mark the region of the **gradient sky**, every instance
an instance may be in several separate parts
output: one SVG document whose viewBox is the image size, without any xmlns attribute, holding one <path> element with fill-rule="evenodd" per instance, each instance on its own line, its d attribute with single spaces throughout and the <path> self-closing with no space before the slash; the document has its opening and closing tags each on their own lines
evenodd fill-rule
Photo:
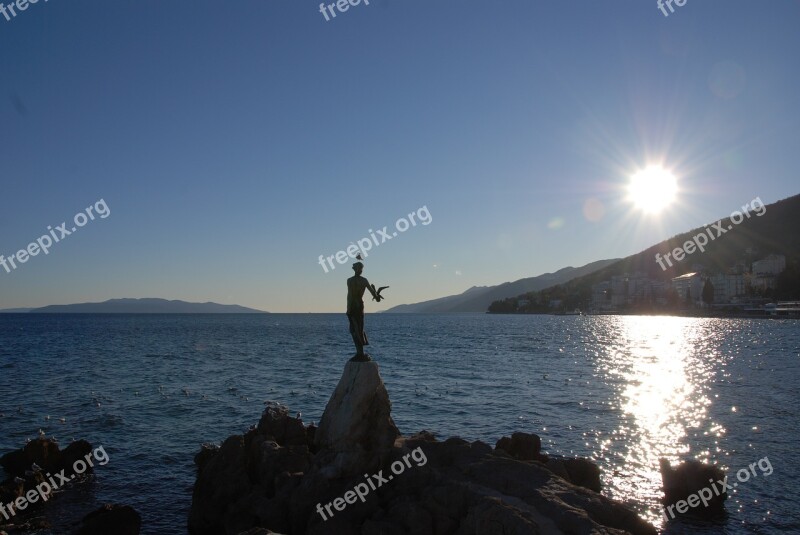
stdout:
<svg viewBox="0 0 800 535">
<path fill-rule="evenodd" d="M 653 0 L 576 1 L 370 0 L 326 22 L 317 2 L 305 0 L 171 1 L 41 0 L 8 22 L 0 16 L 0 252 L 8 257 L 101 198 L 112 211 L 8 274 L 0 268 L 0 308 L 40 306 L 126 297 L 152 297 L 240 304 L 274 312 L 344 312 L 349 262 L 326 274 L 317 261 L 403 216 L 426 205 L 433 219 L 370 251 L 364 274 L 374 283 L 391 286 L 384 304 L 367 303 L 367 311 L 458 293 L 474 285 L 490 285 L 637 252 L 669 236 L 723 217 L 758 195 L 766 204 L 799 193 L 800 1 L 690 1 L 665 18 Z M 625 184 L 636 170 L 656 162 L 677 175 L 681 192 L 673 206 L 656 216 L 644 216 L 625 200 Z"/>
</svg>

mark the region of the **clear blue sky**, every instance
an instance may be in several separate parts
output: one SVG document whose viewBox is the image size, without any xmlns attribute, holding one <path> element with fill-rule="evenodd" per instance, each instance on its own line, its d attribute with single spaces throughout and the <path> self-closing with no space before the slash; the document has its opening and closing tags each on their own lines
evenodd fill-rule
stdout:
<svg viewBox="0 0 800 535">
<path fill-rule="evenodd" d="M 8 257 L 102 198 L 111 211 L 8 274 L 0 267 L 0 308 L 94 301 L 118 297 L 154 297 L 239 304 L 276 312 L 344 311 L 349 262 L 326 274 L 317 262 L 376 230 L 425 205 L 433 222 L 415 227 L 370 251 L 364 275 L 379 285 L 391 285 L 387 301 L 368 310 L 458 293 L 474 285 L 489 285 L 637 252 L 662 239 L 723 216 L 757 196 L 768 203 L 799 193 L 800 1 L 690 1 L 665 18 L 653 0 L 576 1 L 370 0 L 326 22 L 317 2 L 304 0 L 172 1 L 41 0 L 10 20 L 0 19 L 0 253 Z M 675 203 L 658 215 L 644 216 L 625 200 L 625 184 L 636 169 L 659 163 L 678 176 L 680 192 Z"/>
</svg>

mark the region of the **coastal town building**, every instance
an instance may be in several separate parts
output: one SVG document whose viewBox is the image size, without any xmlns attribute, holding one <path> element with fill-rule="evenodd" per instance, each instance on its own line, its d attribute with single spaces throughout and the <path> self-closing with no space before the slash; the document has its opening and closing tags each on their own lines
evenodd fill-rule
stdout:
<svg viewBox="0 0 800 535">
<path fill-rule="evenodd" d="M 703 279 L 700 273 L 696 272 L 691 272 L 672 279 L 672 286 L 675 290 L 680 298 L 694 303 L 702 300 Z"/>
<path fill-rule="evenodd" d="M 591 288 L 591 309 L 598 312 L 611 312 L 639 306 L 652 306 L 661 307 L 678 304 L 698 306 L 703 304 L 703 289 L 709 280 L 714 290 L 713 306 L 735 305 L 742 306 L 749 304 L 761 306 L 762 302 L 756 303 L 752 300 L 767 290 L 776 288 L 778 275 L 786 269 L 786 256 L 777 254 L 772 254 L 751 263 L 739 259 L 724 272 L 710 273 L 706 267 L 698 263 L 694 264 L 692 272 L 667 280 L 658 280 L 650 278 L 643 273 L 616 275 L 607 280 L 593 284 Z"/>
<path fill-rule="evenodd" d="M 753 262 L 752 267 L 752 272 L 755 277 L 762 277 L 777 276 L 786 269 L 786 259 L 784 255 L 772 254 L 763 259 Z"/>
<path fill-rule="evenodd" d="M 784 255 L 772 254 L 762 259 L 752 263 L 752 277 L 750 281 L 751 286 L 754 290 L 763 291 L 775 288 L 777 284 L 777 276 L 786 269 L 786 260 Z"/>
<path fill-rule="evenodd" d="M 709 277 L 714 289 L 714 303 L 732 303 L 737 301 L 737 299 L 746 295 L 746 277 L 742 274 L 716 274 Z"/>
</svg>

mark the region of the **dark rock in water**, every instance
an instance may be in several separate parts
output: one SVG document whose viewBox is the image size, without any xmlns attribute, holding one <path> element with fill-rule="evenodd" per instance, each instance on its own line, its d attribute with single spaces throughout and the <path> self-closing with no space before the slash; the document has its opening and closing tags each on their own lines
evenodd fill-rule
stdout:
<svg viewBox="0 0 800 535">
<path fill-rule="evenodd" d="M 40 437 L 27 443 L 24 448 L 10 452 L 0 457 L 0 463 L 10 480 L 16 477 L 23 477 L 26 471 L 30 471 L 32 464 L 37 464 L 43 472 L 58 473 L 62 468 L 67 476 L 74 474 L 73 463 L 79 459 L 84 459 L 85 455 L 92 452 L 92 446 L 84 440 L 74 441 L 65 450 L 61 451 L 56 440 Z M 86 474 L 92 471 L 92 467 L 87 464 Z"/>
<path fill-rule="evenodd" d="M 708 465 L 695 460 L 687 460 L 673 469 L 667 459 L 660 459 L 660 468 L 663 484 L 665 513 L 669 519 L 679 516 L 692 516 L 707 519 L 715 518 L 725 515 L 724 503 L 727 498 L 725 486 L 721 481 L 725 478 L 724 471 L 716 466 Z"/>
<path fill-rule="evenodd" d="M 35 518 L 25 521 L 17 521 L 11 524 L 0 524 L 0 535 L 16 535 L 20 533 L 33 532 L 37 532 L 45 530 L 51 530 L 52 527 L 46 519 L 40 518 Z"/>
<path fill-rule="evenodd" d="M 141 517 L 137 511 L 128 505 L 107 504 L 97 510 L 90 513 L 83 518 L 81 525 L 74 533 L 74 535 L 139 535 L 141 528 Z"/>
<path fill-rule="evenodd" d="M 95 459 L 91 456 L 92 452 L 92 445 L 88 442 L 84 440 L 78 440 L 73 442 L 61 452 L 61 464 L 66 470 L 67 474 L 75 473 L 73 469 L 75 462 L 79 460 L 83 461 L 86 467 L 85 473 L 89 473 L 93 471 L 92 467 L 86 460 L 88 455 L 93 464 Z"/>
<path fill-rule="evenodd" d="M 40 437 L 27 443 L 23 448 L 8 453 L 0 457 L 0 463 L 8 478 L 0 484 L 0 504 L 8 504 L 24 496 L 27 504 L 24 510 L 17 511 L 9 520 L 15 523 L 12 533 L 29 531 L 50 527 L 47 523 L 38 518 L 31 518 L 35 511 L 43 506 L 53 495 L 52 479 L 56 481 L 56 488 L 63 489 L 66 482 L 62 481 L 61 472 L 68 482 L 72 482 L 73 478 L 93 472 L 92 465 L 87 462 L 87 455 L 92 462 L 92 445 L 83 440 L 72 442 L 65 450 L 60 450 L 56 440 Z M 0 515 L 0 528 L 12 529 L 2 524 L 6 519 Z M 82 470 L 80 475 L 74 469 L 76 461 L 81 461 L 78 470 Z M 37 497 L 34 501 L 28 494 L 32 492 Z"/>
<path fill-rule="evenodd" d="M 208 461 L 214 457 L 221 447 L 211 444 L 203 444 L 201 447 L 201 451 L 195 456 L 194 461 L 198 468 L 202 470 L 206 463 Z"/>
<path fill-rule="evenodd" d="M 237 503 L 251 493 L 252 487 L 248 473 L 248 464 L 246 458 L 244 437 L 239 435 L 230 436 L 215 452 L 206 448 L 195 458 L 196 462 L 203 461 L 202 465 L 198 463 L 198 476 L 193 495 L 193 503 L 197 503 L 198 507 L 193 507 L 190 514 L 190 525 L 213 525 L 219 533 L 237 533 L 255 525 L 256 517 L 244 518 L 240 529 L 235 531 L 222 528 L 224 524 L 232 524 L 228 510 L 236 510 Z"/>
<path fill-rule="evenodd" d="M 480 441 L 470 442 L 456 437 L 440 442 L 427 430 L 409 437 L 401 437 L 391 418 L 389 398 L 374 362 L 348 364 L 316 431 L 298 428 L 299 420 L 289 416 L 288 408 L 268 406 L 258 425 L 246 433 L 228 438 L 218 449 L 205 446 L 195 459 L 198 469 L 189 521 L 191 535 L 263 535 L 274 532 L 295 535 L 368 535 L 443 534 L 474 535 L 551 533 L 656 535 L 655 528 L 638 517 L 631 509 L 570 482 L 573 478 L 591 485 L 599 474 L 587 460 L 561 460 L 559 466 L 567 477 L 559 477 L 540 462 L 519 460 Z M 519 455 L 529 456 L 536 451 L 534 435 L 520 435 L 509 447 Z"/>
<path fill-rule="evenodd" d="M 60 450 L 57 443 L 52 439 L 41 437 L 31 441 L 21 449 L 10 452 L 0 457 L 0 464 L 3 468 L 7 476 L 6 480 L 0 483 L 0 503 L 5 504 L 25 495 L 42 483 L 47 483 L 42 489 L 48 499 L 52 493 L 51 485 L 47 481 L 45 473 L 59 474 L 63 469 L 66 478 L 70 480 L 75 473 L 73 463 L 92 451 L 91 445 L 85 441 L 76 441 L 64 450 Z M 40 506 L 43 501 L 29 502 L 30 508 L 34 509 Z M 83 473 L 92 473 L 92 467 L 85 463 L 86 469 Z M 26 517 L 28 512 L 21 512 L 20 517 Z M 33 470 L 35 464 L 37 469 Z"/>
</svg>

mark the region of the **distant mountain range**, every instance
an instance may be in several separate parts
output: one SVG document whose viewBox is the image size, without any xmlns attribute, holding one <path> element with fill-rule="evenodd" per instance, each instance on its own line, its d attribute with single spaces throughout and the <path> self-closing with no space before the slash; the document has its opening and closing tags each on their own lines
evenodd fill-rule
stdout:
<svg viewBox="0 0 800 535">
<path fill-rule="evenodd" d="M 399 305 L 386 310 L 387 313 L 441 313 L 464 312 L 485 312 L 490 304 L 494 301 L 509 298 L 520 294 L 539 290 L 559 284 L 563 284 L 575 278 L 590 274 L 619 261 L 619 259 L 610 259 L 597 261 L 578 268 L 570 267 L 563 268 L 553 273 L 547 273 L 534 277 L 526 278 L 493 286 L 473 287 L 460 294 L 412 304 Z"/>
<path fill-rule="evenodd" d="M 143 313 L 147 314 L 168 313 L 266 313 L 266 312 L 237 305 L 226 305 L 209 302 L 203 303 L 193 303 L 177 300 L 170 300 L 155 298 L 146 298 L 138 299 L 125 298 L 121 299 L 113 299 L 99 303 L 88 303 L 64 305 L 52 305 L 39 308 L 27 309 L 12 309 L 0 310 L 0 313 Z"/>
</svg>

